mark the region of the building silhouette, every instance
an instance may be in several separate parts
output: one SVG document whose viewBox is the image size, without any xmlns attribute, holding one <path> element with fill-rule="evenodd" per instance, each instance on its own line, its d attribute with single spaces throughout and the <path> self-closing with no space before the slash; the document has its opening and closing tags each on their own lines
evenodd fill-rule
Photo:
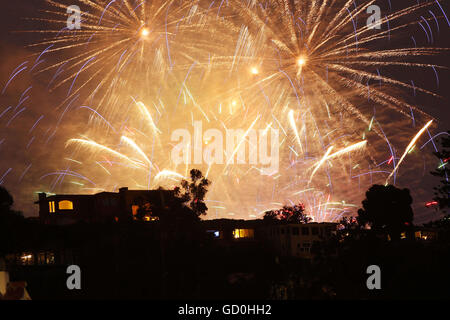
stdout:
<svg viewBox="0 0 450 320">
<path fill-rule="evenodd" d="M 132 219 L 137 214 L 139 207 L 150 203 L 154 205 L 165 207 L 174 196 L 174 191 L 161 189 L 153 190 L 130 190 L 126 187 L 122 187 L 118 192 L 102 192 L 91 195 L 65 194 L 60 194 L 48 196 L 44 193 L 39 193 L 39 200 L 35 203 L 39 205 L 39 218 L 42 224 L 57 224 L 62 225 L 80 222 L 95 223 Z"/>
</svg>

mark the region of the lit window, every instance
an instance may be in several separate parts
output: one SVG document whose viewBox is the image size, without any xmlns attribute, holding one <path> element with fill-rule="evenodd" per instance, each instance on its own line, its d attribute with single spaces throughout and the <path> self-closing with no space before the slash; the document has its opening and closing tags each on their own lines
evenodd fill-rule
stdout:
<svg viewBox="0 0 450 320">
<path fill-rule="evenodd" d="M 139 207 L 138 205 L 132 205 L 132 215 L 135 216 L 136 216 L 138 211 Z"/>
<path fill-rule="evenodd" d="M 48 264 L 55 264 L 55 256 L 53 252 L 46 252 L 46 256 L 45 263 Z"/>
<path fill-rule="evenodd" d="M 54 213 L 55 211 L 55 203 L 54 201 L 50 201 L 49 204 L 49 211 L 50 213 Z"/>
<path fill-rule="evenodd" d="M 73 202 L 67 200 L 63 200 L 58 202 L 58 206 L 59 210 L 73 210 Z"/>
<path fill-rule="evenodd" d="M 24 265 L 30 265 L 34 264 L 34 257 L 32 253 L 23 253 L 20 257 L 21 264 Z"/>
<path fill-rule="evenodd" d="M 54 252 L 39 252 L 37 256 L 37 263 L 40 265 L 50 264 L 54 264 L 55 262 Z M 22 260 L 24 260 L 24 256 L 22 256 Z"/>
<path fill-rule="evenodd" d="M 221 232 L 217 230 L 207 230 L 207 233 L 211 235 L 214 238 L 222 238 L 221 236 Z"/>
<path fill-rule="evenodd" d="M 145 215 L 143 218 L 144 221 L 155 221 L 159 220 L 159 217 L 149 215 Z M 136 217 L 135 218 L 136 220 Z"/>
<path fill-rule="evenodd" d="M 252 229 L 235 229 L 233 232 L 233 234 L 234 238 L 238 239 L 239 238 L 254 238 L 254 230 Z"/>
</svg>

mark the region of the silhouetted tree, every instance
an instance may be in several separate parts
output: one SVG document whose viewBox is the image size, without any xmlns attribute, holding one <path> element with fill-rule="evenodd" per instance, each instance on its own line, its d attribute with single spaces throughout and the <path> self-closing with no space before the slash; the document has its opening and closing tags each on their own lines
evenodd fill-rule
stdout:
<svg viewBox="0 0 450 320">
<path fill-rule="evenodd" d="M 211 182 L 205 178 L 200 170 L 196 169 L 191 169 L 190 174 L 191 182 L 183 179 L 181 183 L 182 190 L 178 189 L 175 189 L 176 195 L 179 195 L 183 202 L 198 216 L 204 215 L 208 209 L 204 200 L 208 189 L 207 189 Z"/>
<path fill-rule="evenodd" d="M 17 230 L 18 226 L 25 220 L 21 212 L 12 209 L 13 202 L 14 204 L 13 198 L 10 194 L 4 187 L 0 186 L 0 255 L 6 251 L 10 249 L 11 241 L 12 237 L 16 235 L 19 230 Z"/>
<path fill-rule="evenodd" d="M 430 173 L 433 175 L 441 178 L 439 186 L 434 188 L 436 192 L 435 191 L 435 196 L 433 199 L 438 202 L 439 208 L 444 210 L 450 207 L 450 184 L 448 180 L 450 176 L 450 171 L 448 166 L 450 159 L 450 131 L 448 131 L 448 135 L 441 139 L 441 151 L 433 153 L 439 160 L 439 164 L 437 168 Z"/>
<path fill-rule="evenodd" d="M 138 206 L 134 219 L 138 221 L 147 221 L 155 219 L 159 220 L 165 224 L 167 223 L 172 224 L 176 221 L 197 221 L 198 217 L 191 208 L 185 205 L 185 200 L 180 196 L 179 187 L 177 187 L 173 190 L 167 190 L 161 187 L 157 189 L 164 194 L 164 201 L 156 201 L 144 195 L 134 200 L 134 205 Z"/>
<path fill-rule="evenodd" d="M 283 221 L 291 223 L 309 223 L 312 219 L 304 213 L 305 209 L 303 204 L 299 203 L 299 204 L 292 206 L 284 206 L 278 210 L 274 210 L 266 211 L 263 219 L 267 221 Z"/>
<path fill-rule="evenodd" d="M 337 231 L 336 235 L 340 238 L 344 238 L 350 235 L 352 235 L 352 236 L 360 231 L 360 226 L 358 223 L 358 219 L 352 216 L 350 217 L 344 217 L 340 220 L 338 225 L 337 227 Z"/>
<path fill-rule="evenodd" d="M 14 203 L 13 197 L 10 194 L 4 187 L 0 186 L 0 219 L 17 220 L 23 220 L 23 214 L 19 211 L 13 210 L 12 207 Z"/>
<path fill-rule="evenodd" d="M 394 240 L 399 239 L 402 232 L 410 229 L 412 225 L 413 213 L 411 206 L 413 200 L 408 189 L 399 189 L 392 185 L 385 186 L 381 185 L 373 185 L 366 193 L 366 199 L 362 201 L 363 208 L 358 210 L 357 222 L 362 226 L 368 225 L 376 232 L 385 232 Z"/>
<path fill-rule="evenodd" d="M 4 214 L 10 211 L 11 206 L 13 205 L 13 199 L 9 192 L 3 187 L 0 186 L 0 214 Z"/>
<path fill-rule="evenodd" d="M 263 220 L 268 221 L 275 221 L 280 220 L 279 217 L 279 210 L 268 210 L 270 211 L 266 211 L 264 215 Z"/>
</svg>

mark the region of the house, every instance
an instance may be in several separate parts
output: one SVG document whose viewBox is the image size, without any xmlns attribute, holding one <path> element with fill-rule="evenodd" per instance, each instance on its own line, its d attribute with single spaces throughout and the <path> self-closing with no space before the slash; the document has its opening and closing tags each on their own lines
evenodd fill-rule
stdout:
<svg viewBox="0 0 450 320">
<path fill-rule="evenodd" d="M 438 236 L 438 232 L 436 229 L 423 227 L 416 227 L 414 234 L 416 240 L 436 240 Z"/>
<path fill-rule="evenodd" d="M 276 252 L 282 256 L 305 258 L 312 258 L 311 249 L 315 243 L 328 239 L 335 232 L 337 225 L 336 223 L 314 223 L 298 224 L 276 224 L 267 227 L 267 231 L 266 233 L 270 244 Z"/>
<path fill-rule="evenodd" d="M 155 190 L 130 190 L 126 187 L 119 189 L 119 192 L 102 192 L 91 195 L 59 194 L 49 196 L 45 193 L 39 193 L 39 200 L 35 203 L 39 205 L 39 218 L 41 223 L 62 225 L 71 224 L 78 222 L 102 222 L 123 219 L 130 219 L 136 216 L 140 207 L 147 206 L 149 210 L 151 206 L 160 206 L 165 207 L 170 200 L 174 197 L 174 191 L 161 189 Z M 149 220 L 156 219 L 149 214 L 145 219 Z"/>
<path fill-rule="evenodd" d="M 215 219 L 211 220 L 206 220 L 202 221 L 202 223 L 207 232 L 214 238 L 226 241 L 234 241 L 238 240 L 251 241 L 261 238 L 259 232 L 262 225 L 262 220 L 246 220 L 224 219 Z"/>
<path fill-rule="evenodd" d="M 322 241 L 329 238 L 336 229 L 337 223 L 314 223 L 298 224 L 292 223 L 288 224 L 281 222 L 267 222 L 263 220 L 243 220 L 217 219 L 215 220 L 207 220 L 202 222 L 206 232 L 222 246 L 242 245 L 254 243 L 261 245 L 265 245 L 273 251 L 276 255 L 303 258 L 312 258 L 311 248 L 314 243 Z"/>
</svg>

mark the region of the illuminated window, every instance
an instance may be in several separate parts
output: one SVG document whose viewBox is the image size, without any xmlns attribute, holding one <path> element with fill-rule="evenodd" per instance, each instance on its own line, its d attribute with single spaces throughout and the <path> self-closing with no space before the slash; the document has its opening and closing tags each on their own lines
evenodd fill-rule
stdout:
<svg viewBox="0 0 450 320">
<path fill-rule="evenodd" d="M 217 238 L 221 239 L 222 237 L 222 233 L 220 231 L 216 230 L 207 230 L 207 233 L 211 235 L 213 238 Z"/>
<path fill-rule="evenodd" d="M 40 265 L 50 264 L 54 264 L 55 262 L 54 252 L 39 252 L 37 255 L 37 263 Z"/>
<path fill-rule="evenodd" d="M 139 207 L 138 205 L 132 205 L 132 215 L 135 216 L 136 216 L 138 211 Z"/>
<path fill-rule="evenodd" d="M 144 221 L 158 221 L 159 219 L 159 217 L 153 216 L 147 214 L 147 216 L 146 214 L 143 218 Z M 133 218 L 136 220 L 136 217 Z"/>
<path fill-rule="evenodd" d="M 50 201 L 49 204 L 49 211 L 50 213 L 54 213 L 55 211 L 55 203 L 54 201 Z"/>
<path fill-rule="evenodd" d="M 64 201 L 59 201 L 58 206 L 59 210 L 73 210 L 73 202 L 66 200 L 62 200 Z"/>
<path fill-rule="evenodd" d="M 234 238 L 238 239 L 239 238 L 254 238 L 254 230 L 252 229 L 235 229 L 233 232 L 233 234 Z"/>
<path fill-rule="evenodd" d="M 20 257 L 20 261 L 22 265 L 33 265 L 34 263 L 34 257 L 32 253 L 23 253 Z"/>
<path fill-rule="evenodd" d="M 48 264 L 55 264 L 55 256 L 53 252 L 46 252 L 46 256 L 45 263 Z"/>
</svg>

